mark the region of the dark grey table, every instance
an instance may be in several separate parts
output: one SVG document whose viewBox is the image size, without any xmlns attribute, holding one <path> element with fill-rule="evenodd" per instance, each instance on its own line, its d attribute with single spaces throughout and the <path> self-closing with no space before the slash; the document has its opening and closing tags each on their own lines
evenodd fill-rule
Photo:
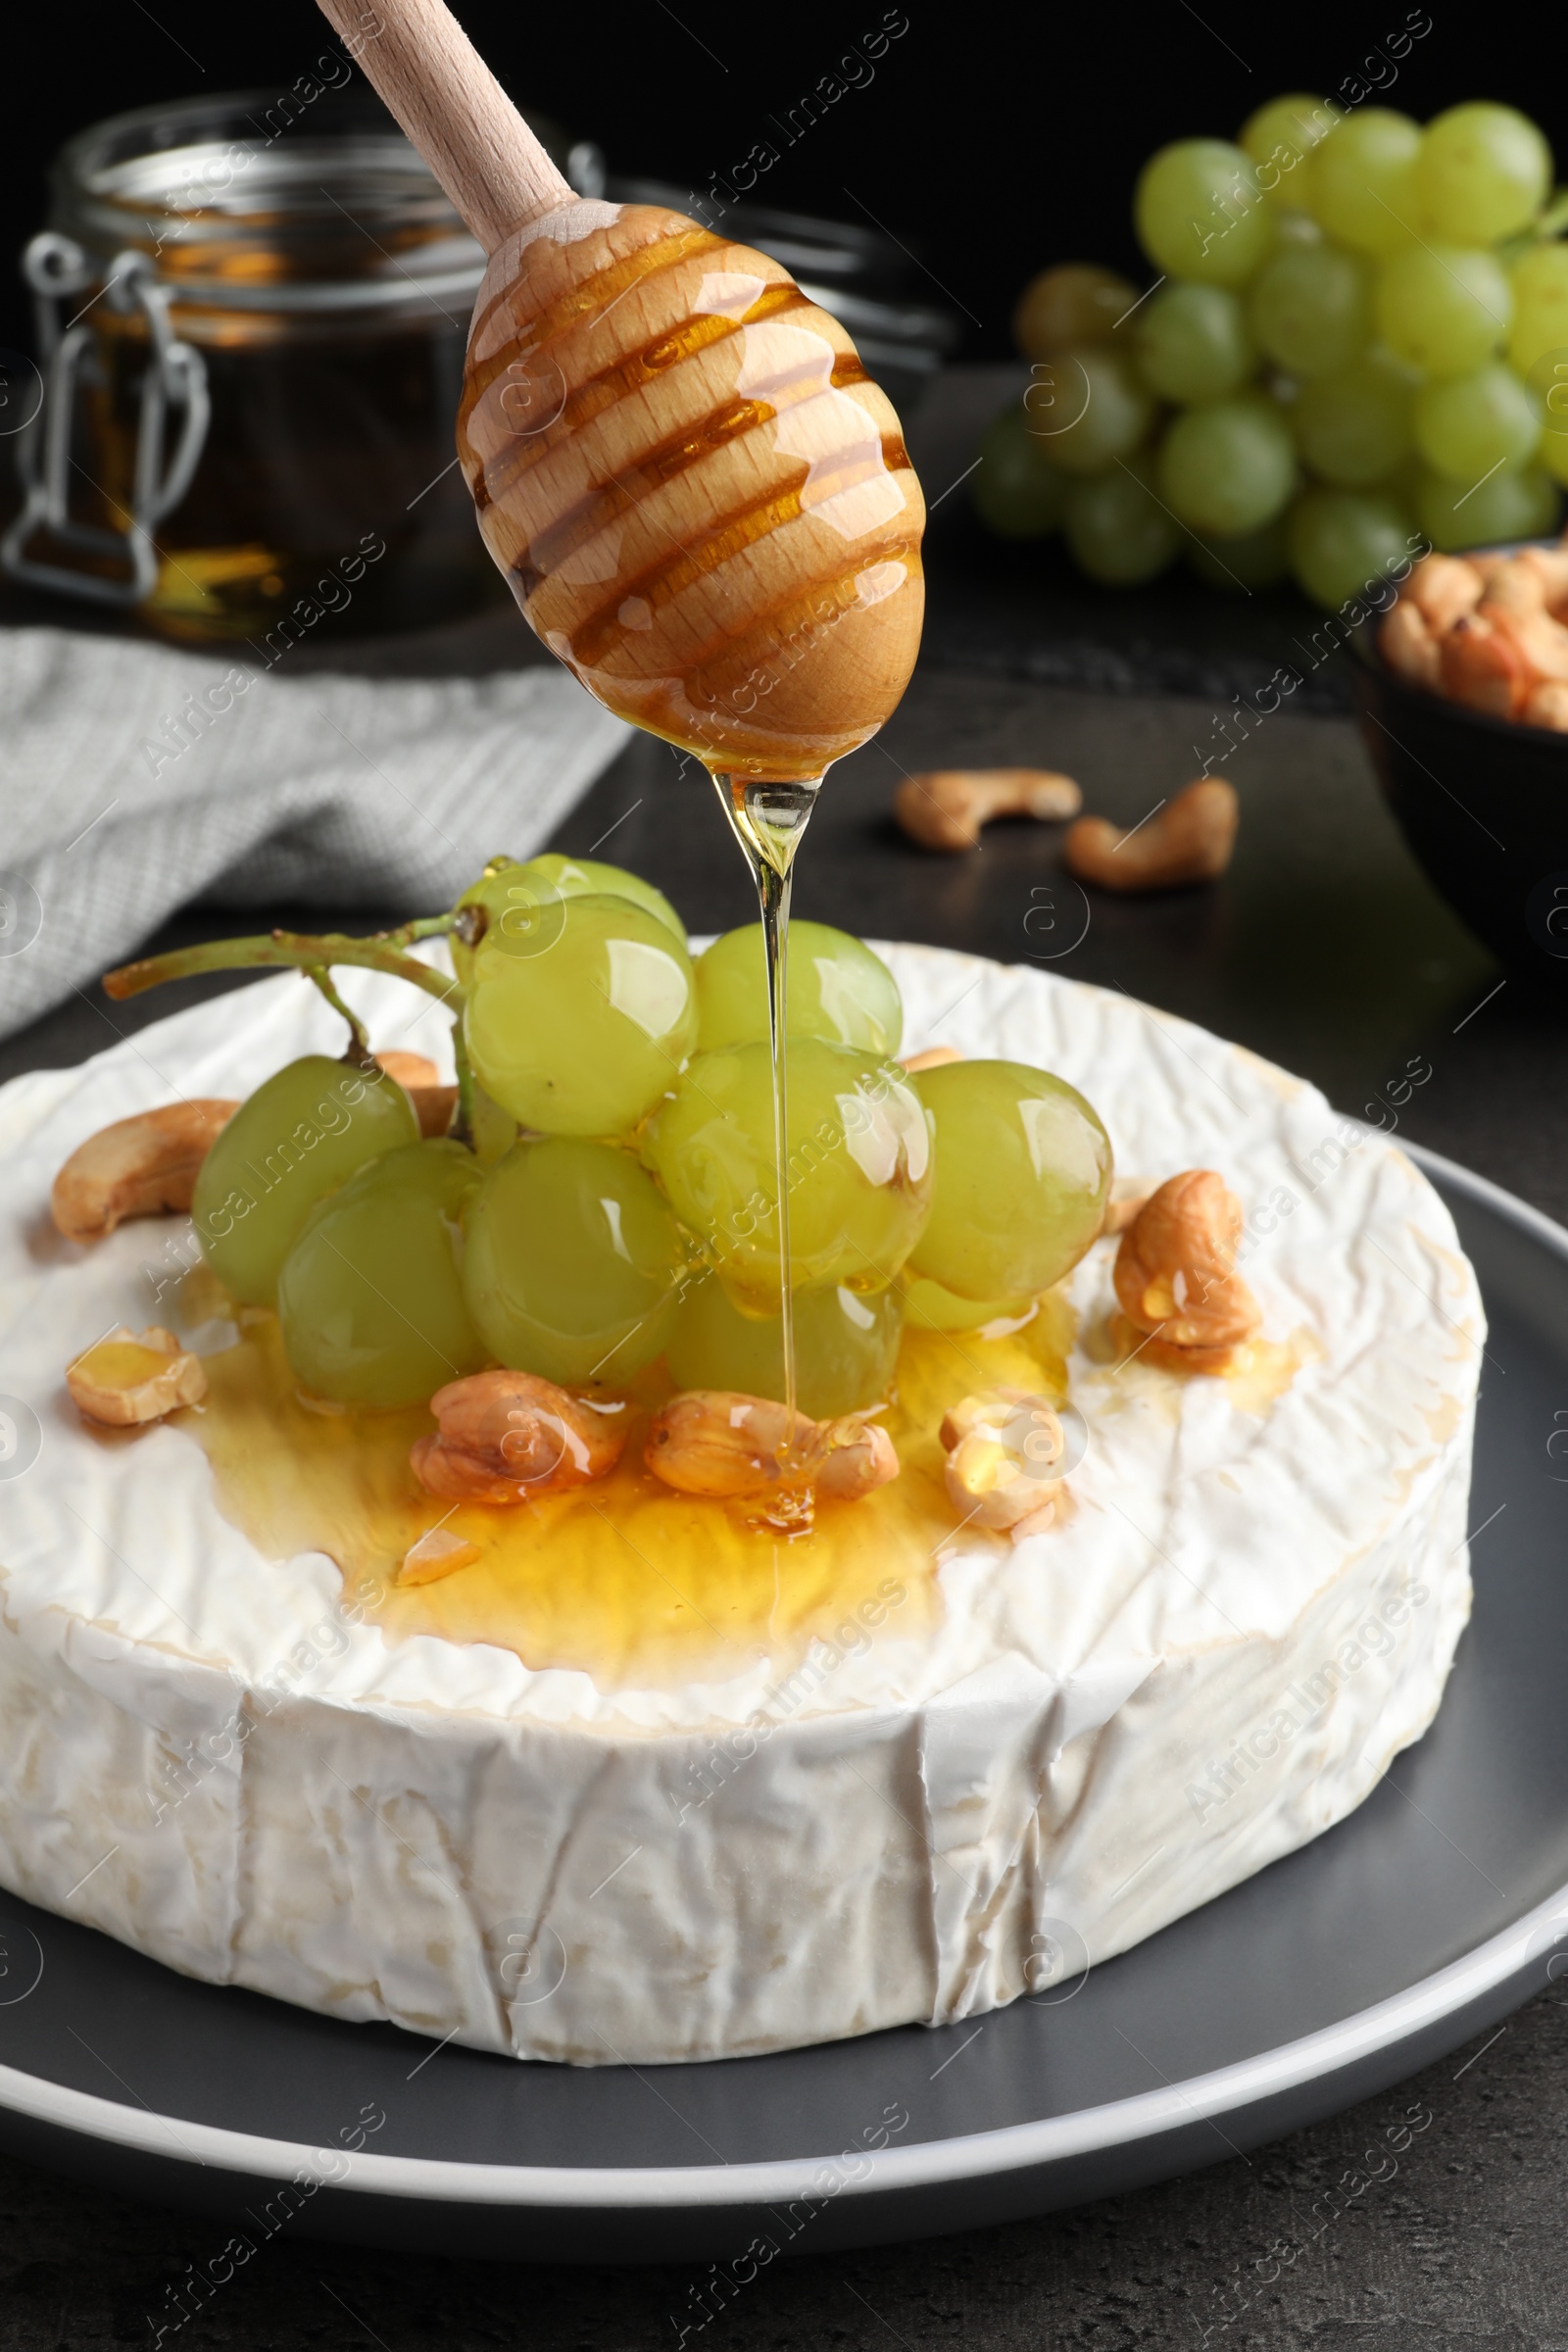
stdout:
<svg viewBox="0 0 1568 2352">
<path fill-rule="evenodd" d="M 1393 829 L 1330 675 L 1309 712 L 1275 715 L 1228 762 L 1245 809 L 1236 863 L 1216 888 L 1132 903 L 1085 899 L 1061 872 L 1055 829 L 1001 826 L 969 859 L 934 860 L 904 842 L 887 814 L 901 770 L 967 761 L 1039 761 L 1078 775 L 1091 807 L 1130 823 L 1195 773 L 1194 744 L 1211 742 L 1217 691 L 1268 675 L 1271 645 L 1304 617 L 1286 603 L 1222 623 L 1175 587 L 1134 614 L 1038 579 L 980 567 L 961 522 L 939 563 L 928 659 L 886 735 L 833 773 L 802 859 L 798 910 L 860 931 L 949 944 L 1111 985 L 1197 1019 L 1309 1076 L 1355 1112 L 1415 1055 L 1433 1070 L 1404 1112 L 1404 1130 L 1568 1223 L 1568 1005 L 1534 1000 L 1488 959 L 1426 886 Z M 714 2345 L 880 2347 L 1248 2346 L 1266 2352 L 1568 2352 L 1568 1986 L 1393 2094 L 1276 2147 L 1121 2201 L 990 2233 L 774 2266 L 704 2331 Z M 179 2332 L 193 2346 L 525 2345 L 542 2352 L 677 2346 L 691 2278 L 685 2270 L 518 2272 L 323 2248 L 279 2236 Z M 110 2199 L 0 2162 L 0 2345 L 154 2344 L 166 2288 L 210 2252 L 210 2225 Z M 559 846 L 617 858 L 665 887 L 694 929 L 749 919 L 745 878 L 704 777 L 661 745 L 630 746 L 561 832 Z M 77 1000 L 0 1047 L 0 1074 L 77 1058 L 195 994 L 195 985 L 122 1006 Z M 517 625 L 501 613 L 410 644 L 335 649 L 335 666 L 462 669 L 530 658 Z M 219 909 L 182 914 L 164 939 L 208 937 L 233 927 Z M 1426 2118 L 1391 2173 L 1384 2128 L 1410 2109 Z M 363 928 L 407 909 L 334 907 L 309 916 Z M 1102 690 L 1038 682 L 1078 673 Z M 1137 693 L 1176 678 L 1196 691 Z"/>
</svg>

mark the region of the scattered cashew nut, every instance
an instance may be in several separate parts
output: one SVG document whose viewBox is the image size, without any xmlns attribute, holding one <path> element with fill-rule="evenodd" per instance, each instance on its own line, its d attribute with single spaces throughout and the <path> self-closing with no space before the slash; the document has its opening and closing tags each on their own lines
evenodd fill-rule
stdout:
<svg viewBox="0 0 1568 2352">
<path fill-rule="evenodd" d="M 996 817 L 1018 815 L 1045 821 L 1060 821 L 1076 816 L 1082 805 L 1082 791 L 1074 780 L 1058 773 L 1032 768 L 935 770 L 906 779 L 894 799 L 894 816 L 906 835 L 925 848 L 950 854 L 977 848 L 982 827 Z"/>
<path fill-rule="evenodd" d="M 1146 1178 L 1115 1178 L 1112 1183 L 1109 1197 L 1106 1202 L 1101 1230 L 1103 1236 L 1119 1236 L 1134 1222 L 1154 1189 L 1152 1181 Z"/>
<path fill-rule="evenodd" d="M 430 1400 L 439 1432 L 419 1438 L 411 1450 L 411 1464 L 426 1491 L 449 1499 L 510 1504 L 540 1494 L 576 1488 L 608 1475 L 624 1448 L 628 1419 L 624 1402 L 591 1400 L 547 1380 L 519 1371 L 493 1369 L 445 1385 Z"/>
<path fill-rule="evenodd" d="M 1255 1337 L 1262 1318 L 1248 1284 L 1234 1271 L 1243 1219 L 1240 1203 L 1216 1172 L 1198 1168 L 1172 1177 L 1153 1193 L 1122 1236 L 1112 1273 L 1117 1299 L 1130 1324 L 1151 1338 L 1143 1354 L 1192 1371 L 1218 1372 L 1228 1368 L 1235 1348 Z"/>
<path fill-rule="evenodd" d="M 53 1182 L 50 1206 L 54 1225 L 68 1239 L 84 1244 L 102 1239 L 129 1218 L 189 1210 L 196 1178 L 208 1149 L 239 1105 L 230 1100 L 202 1099 L 171 1104 L 119 1121 L 97 1132 L 69 1156 Z"/>
<path fill-rule="evenodd" d="M 479 1545 L 443 1525 L 437 1525 L 416 1541 L 404 1556 L 396 1581 L 400 1587 L 418 1586 L 438 1581 L 470 1563 L 479 1556 Z"/>
<path fill-rule="evenodd" d="M 87 1418 L 116 1427 L 150 1423 L 182 1406 L 197 1404 L 206 1394 L 207 1384 L 201 1361 L 163 1327 L 150 1327 L 138 1333 L 121 1324 L 66 1368 L 66 1385 L 74 1402 Z"/>
<path fill-rule="evenodd" d="M 939 1436 L 947 1454 L 944 1476 L 950 1499 L 969 1523 L 1019 1537 L 1044 1531 L 1052 1523 L 1064 1484 L 1065 1434 L 1057 1414 L 1045 1398 L 1014 1388 L 1004 1387 L 967 1396 L 945 1416 Z"/>
<path fill-rule="evenodd" d="M 911 1074 L 951 1064 L 962 1060 L 963 1056 L 959 1050 L 948 1045 L 939 1045 L 903 1058 L 902 1065 L 906 1072 Z"/>
<path fill-rule="evenodd" d="M 735 1392 L 694 1391 L 676 1395 L 655 1416 L 644 1446 L 644 1462 L 663 1483 L 684 1494 L 734 1501 L 773 1495 L 788 1488 L 812 1489 L 818 1497 L 856 1501 L 899 1476 L 900 1462 L 892 1441 L 879 1424 L 858 1413 L 818 1423 L 797 1412 L 793 1421 L 783 1403 Z"/>
<path fill-rule="evenodd" d="M 1231 859 L 1240 816 L 1236 791 L 1222 779 L 1203 777 L 1187 786 L 1152 816 L 1125 833 L 1102 817 L 1082 816 L 1068 831 L 1063 842 L 1063 859 L 1074 876 L 1113 891 L 1126 893 L 1208 882 L 1225 872 Z"/>
</svg>

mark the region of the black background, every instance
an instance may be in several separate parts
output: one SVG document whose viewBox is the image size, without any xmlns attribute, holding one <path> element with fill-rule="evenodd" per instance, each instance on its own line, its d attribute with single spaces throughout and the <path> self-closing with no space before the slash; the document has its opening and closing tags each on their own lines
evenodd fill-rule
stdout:
<svg viewBox="0 0 1568 2352">
<path fill-rule="evenodd" d="M 1198 133 L 1231 137 L 1254 106 L 1290 88 L 1333 93 L 1410 14 L 1432 24 L 1403 60 L 1383 101 L 1423 119 L 1463 98 L 1493 96 L 1534 114 L 1568 169 L 1568 100 L 1547 45 L 1505 37 L 1508 23 L 1440 0 L 1411 13 L 1404 0 L 1261 11 L 1239 0 L 1162 0 L 1160 5 L 957 6 L 953 0 L 905 0 L 909 29 L 890 44 L 868 84 L 849 90 L 758 184 L 755 200 L 850 220 L 870 212 L 911 243 L 964 320 L 964 358 L 1004 356 L 1011 304 L 1026 277 L 1054 260 L 1092 258 L 1140 273 L 1130 223 L 1131 187 L 1140 162 L 1167 139 Z M 458 13 L 514 99 L 603 144 L 615 171 L 661 176 L 701 191 L 762 138 L 780 144 L 767 117 L 787 111 L 883 20 L 885 0 L 799 0 L 785 8 L 682 0 L 545 8 L 512 0 L 460 0 Z M 100 0 L 81 13 L 19 7 L 9 27 L 0 223 L 0 340 L 29 350 L 31 325 L 13 259 L 45 216 L 47 163 L 68 135 L 102 117 L 150 102 L 248 88 L 281 94 L 334 38 L 310 0 Z"/>
</svg>

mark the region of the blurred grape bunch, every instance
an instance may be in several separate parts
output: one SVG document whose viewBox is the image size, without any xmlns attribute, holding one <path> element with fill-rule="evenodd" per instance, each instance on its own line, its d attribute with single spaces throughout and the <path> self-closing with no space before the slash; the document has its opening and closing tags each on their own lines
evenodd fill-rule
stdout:
<svg viewBox="0 0 1568 2352">
<path fill-rule="evenodd" d="M 1025 541 L 1061 530 L 1080 570 L 1103 584 L 1137 585 L 1185 557 L 1199 577 L 1234 594 L 1291 575 L 1314 601 L 1335 610 L 1375 584 L 1427 541 L 1449 552 L 1554 529 L 1568 467 L 1568 192 L 1552 197 L 1552 155 L 1540 129 L 1514 109 L 1482 100 L 1452 107 L 1424 127 L 1386 107 L 1341 108 L 1301 93 L 1263 105 L 1231 142 L 1196 137 L 1165 146 L 1141 171 L 1132 199 L 1137 238 L 1157 274 L 1145 292 L 1094 264 L 1058 264 L 1024 289 L 1013 329 L 1032 369 L 1029 389 L 988 428 L 971 491 L 982 520 L 998 535 Z"/>
</svg>

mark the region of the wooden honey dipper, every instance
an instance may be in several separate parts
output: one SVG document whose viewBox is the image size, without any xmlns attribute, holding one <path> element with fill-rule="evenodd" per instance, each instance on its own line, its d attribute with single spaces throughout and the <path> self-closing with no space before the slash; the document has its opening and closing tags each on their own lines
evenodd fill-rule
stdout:
<svg viewBox="0 0 1568 2352">
<path fill-rule="evenodd" d="M 870 737 L 898 705 L 914 661 L 921 625 L 923 503 L 890 402 L 868 377 L 844 327 L 805 296 L 780 265 L 668 209 L 577 198 L 439 0 L 320 0 L 320 6 L 489 255 L 468 343 L 457 444 L 486 544 L 540 639 L 612 710 L 693 753 L 727 784 L 736 818 L 778 786 L 814 784 L 830 762 Z"/>
</svg>

